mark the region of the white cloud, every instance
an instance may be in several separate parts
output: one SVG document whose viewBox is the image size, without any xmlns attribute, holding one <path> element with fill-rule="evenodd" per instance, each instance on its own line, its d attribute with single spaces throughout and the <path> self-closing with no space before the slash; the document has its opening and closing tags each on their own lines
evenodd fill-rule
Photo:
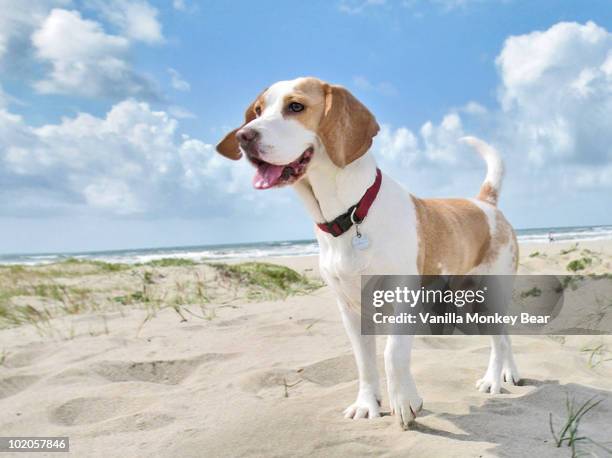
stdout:
<svg viewBox="0 0 612 458">
<path fill-rule="evenodd" d="M 374 142 L 372 150 L 377 159 L 379 165 L 387 173 L 408 187 L 410 191 L 422 196 L 460 196 L 470 192 L 475 193 L 485 176 L 484 165 L 475 153 L 458 141 L 464 134 L 461 118 L 457 113 L 449 113 L 437 125 L 429 121 L 422 125 L 417 134 L 405 126 L 395 127 L 383 123 Z"/>
<path fill-rule="evenodd" d="M 488 110 L 485 107 L 478 103 L 474 101 L 470 101 L 462 107 L 461 108 L 460 110 L 466 113 L 473 115 L 482 115 L 487 114 Z"/>
<path fill-rule="evenodd" d="M 71 118 L 64 118 L 60 123 L 34 127 L 27 125 L 22 118 L 0 109 L 0 179 L 6 186 L 0 189 L 1 196 L 16 192 L 23 197 L 4 207 L 3 213 L 17 212 L 24 205 L 36 205 L 36 199 L 27 196 L 46 196 L 43 201 L 45 208 L 83 208 L 122 215 L 139 214 L 187 214 L 202 212 L 209 216 L 227 209 L 229 196 L 236 194 L 236 201 L 252 198 L 250 179 L 252 171 L 246 161 L 237 164 L 220 157 L 214 150 L 213 146 L 178 133 L 178 121 L 165 112 L 152 110 L 148 104 L 129 99 L 117 104 L 102 118 L 83 113 Z"/>
<path fill-rule="evenodd" d="M 19 65 L 22 61 L 28 57 L 30 45 L 30 36 L 33 31 L 44 19 L 53 7 L 67 6 L 71 4 L 71 0 L 31 0 L 27 1 L 19 0 L 0 0 L 0 63 L 5 67 L 12 65 Z"/>
<path fill-rule="evenodd" d="M 130 44 L 126 37 L 107 34 L 99 23 L 82 18 L 79 12 L 59 9 L 53 9 L 32 36 L 32 41 L 39 59 L 52 65 L 49 76 L 35 83 L 36 90 L 42 93 L 78 94 L 88 96 L 109 96 L 115 98 L 123 97 L 127 95 L 135 95 L 146 98 L 155 98 L 156 94 L 152 84 L 147 78 L 135 72 L 127 60 L 127 54 Z"/>
<path fill-rule="evenodd" d="M 183 79 L 179 72 L 176 69 L 170 68 L 167 70 L 171 77 L 171 85 L 175 90 L 182 91 L 189 91 L 191 87 L 187 81 Z"/>
<path fill-rule="evenodd" d="M 525 205 L 527 200 L 545 205 L 544 200 L 555 190 L 565 193 L 567 203 L 579 191 L 592 192 L 612 189 L 612 130 L 609 123 L 612 118 L 612 33 L 591 22 L 585 24 L 559 23 L 546 30 L 508 38 L 496 61 L 500 73 L 499 106 L 489 110 L 473 101 L 447 113 L 438 125 L 428 121 L 422 125 L 417 134 L 405 127 L 392 128 L 383 124 L 373 147 L 382 166 L 395 177 L 411 186 L 419 182 L 421 188 L 414 191 L 435 195 L 463 194 L 470 189 L 474 192 L 484 177 L 484 165 L 473 152 L 459 143 L 457 139 L 466 134 L 476 134 L 495 145 L 503 156 L 507 166 L 509 184 L 503 193 L 515 193 L 514 201 Z"/>
<path fill-rule="evenodd" d="M 0 87 L 0 110 L 6 108 L 6 107 L 8 104 L 8 98 L 3 89 L 1 85 Z"/>
<path fill-rule="evenodd" d="M 394 129 L 386 124 L 382 124 L 378 134 L 375 138 L 373 148 L 378 156 L 383 160 L 398 163 L 402 163 L 409 166 L 416 158 L 419 152 L 418 140 L 411 130 L 404 127 Z"/>
<path fill-rule="evenodd" d="M 83 194 L 88 204 L 95 208 L 106 209 L 116 212 L 118 214 L 125 214 L 127 215 L 141 212 L 144 208 L 130 189 L 127 183 L 117 180 L 100 177 L 93 179 L 93 182 L 85 186 L 83 190 Z"/>
<path fill-rule="evenodd" d="M 186 4 L 184 0 L 173 0 L 173 8 L 180 11 L 185 11 L 186 9 Z"/>
<path fill-rule="evenodd" d="M 575 183 L 580 189 L 586 189 L 599 190 L 603 188 L 612 188 L 612 163 L 605 166 L 596 168 L 583 168 L 579 167 L 576 174 Z"/>
<path fill-rule="evenodd" d="M 555 25 L 546 30 L 508 38 L 496 61 L 502 82 L 499 92 L 503 122 L 508 142 L 512 144 L 514 150 L 528 156 L 533 164 L 550 167 L 559 162 L 580 163 L 593 165 L 609 163 L 612 159 L 612 131 L 609 127 L 612 116 L 612 34 L 591 21 L 583 24 L 563 22 Z"/>
<path fill-rule="evenodd" d="M 178 119 L 193 119 L 197 117 L 194 113 L 190 111 L 183 107 L 175 105 L 173 105 L 168 107 L 168 113 L 172 116 Z"/>
<path fill-rule="evenodd" d="M 365 91 L 372 92 L 376 92 L 386 96 L 390 96 L 397 95 L 398 91 L 392 83 L 384 81 L 379 83 L 373 83 L 364 76 L 354 76 L 353 79 L 353 84 L 358 88 Z"/>
<path fill-rule="evenodd" d="M 338 4 L 338 9 L 342 12 L 349 14 L 357 14 L 361 13 L 369 7 L 385 5 L 387 0 L 343 0 Z"/>
<path fill-rule="evenodd" d="M 485 0 L 428 0 L 433 4 L 442 7 L 446 11 L 450 11 L 455 9 L 464 8 L 472 4 L 477 3 L 481 3 Z"/>
<path fill-rule="evenodd" d="M 464 153 L 465 149 L 459 142 L 459 138 L 465 135 L 460 116 L 455 113 L 450 113 L 443 118 L 438 126 L 429 121 L 423 124 L 418 135 L 406 127 L 399 127 L 395 128 L 386 124 L 382 124 L 379 132 L 374 141 L 373 151 L 380 160 L 394 167 L 407 168 L 415 166 L 439 166 L 444 167 L 448 164 L 454 164 L 465 159 Z"/>
<path fill-rule="evenodd" d="M 594 24 L 561 23 L 543 31 L 508 38 L 496 61 L 500 76 L 499 107 L 484 107 L 473 101 L 449 111 L 438 123 L 429 121 L 414 129 L 383 125 L 372 147 L 382 167 L 416 193 L 426 195 L 462 195 L 476 191 L 484 176 L 484 165 L 474 153 L 457 143 L 463 134 L 476 134 L 497 146 L 506 159 L 510 183 L 503 194 L 524 193 L 516 206 L 534 206 L 550 196 L 552 190 L 563 189 L 567 197 L 578 191 L 612 189 L 612 129 L 608 128 L 612 113 L 612 43 L 609 32 Z M 76 208 L 126 215 L 225 215 L 266 208 L 285 200 L 287 193 L 271 192 L 261 199 L 251 188 L 252 169 L 244 162 L 230 162 L 216 154 L 212 145 L 179 134 L 179 119 L 191 114 L 176 106 L 157 112 L 147 104 L 128 99 L 114 105 L 102 118 L 84 113 L 41 127 L 33 127 L 7 109 L 0 94 L 0 199 L 9 203 L 0 210 L 5 214 L 41 208 L 74 212 Z M 130 40 L 122 36 L 106 34 L 99 24 L 82 19 L 78 13 L 63 11 L 58 23 L 48 23 L 51 13 L 39 31 L 46 38 L 36 47 L 54 67 L 61 62 L 62 79 L 52 73 L 47 80 L 65 90 L 71 85 L 82 84 L 89 93 L 101 93 L 98 61 L 91 56 L 110 56 L 124 63 Z M 377 87 L 365 78 L 353 82 L 365 91 Z M 71 30 L 71 42 L 65 42 L 57 30 Z"/>
<path fill-rule="evenodd" d="M 152 6 L 147 1 L 139 0 L 88 0 L 87 4 L 98 11 L 104 19 L 118 27 L 124 36 L 134 40 L 141 41 L 151 44 L 163 42 L 164 39 L 161 24 L 158 19 L 158 10 Z"/>
<path fill-rule="evenodd" d="M 457 150 L 459 146 L 458 139 L 465 135 L 463 129 L 461 118 L 457 113 L 450 113 L 445 116 L 439 126 L 435 126 L 429 121 L 422 126 L 420 132 L 424 142 L 425 146 L 424 154 L 431 160 L 439 160 L 444 162 L 453 163 L 457 162 Z"/>
<path fill-rule="evenodd" d="M 397 0 L 341 0 L 337 7 L 341 12 L 349 14 L 360 14 L 374 7 L 386 6 L 387 7 L 400 6 L 406 8 L 415 9 L 427 5 L 432 5 L 443 11 L 448 12 L 457 9 L 465 8 L 472 4 L 478 3 L 482 3 L 486 0 Z M 499 0 L 503 2 L 508 0 Z"/>
<path fill-rule="evenodd" d="M 612 186 L 612 130 L 609 126 L 612 118 L 612 34 L 591 21 L 585 24 L 571 23 L 559 23 L 546 30 L 508 38 L 496 60 L 500 76 L 499 108 L 490 111 L 473 101 L 447 114 L 438 126 L 428 121 L 421 127 L 418 142 L 412 142 L 409 149 L 411 160 L 425 166 L 435 162 L 473 169 L 475 162 L 468 159 L 472 156 L 456 141 L 466 133 L 474 133 L 496 144 L 504 156 L 510 170 L 533 173 L 570 188 L 593 189 Z M 381 130 L 382 151 L 392 149 L 393 139 L 405 129 L 400 127 L 395 131 Z M 444 166 L 438 172 L 432 167 L 430 174 L 443 173 Z M 410 138 L 416 138 L 410 131 Z"/>
</svg>

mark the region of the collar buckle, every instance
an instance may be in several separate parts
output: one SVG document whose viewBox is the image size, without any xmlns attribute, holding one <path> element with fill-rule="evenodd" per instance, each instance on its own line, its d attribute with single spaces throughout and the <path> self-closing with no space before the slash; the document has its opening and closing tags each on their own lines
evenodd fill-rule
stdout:
<svg viewBox="0 0 612 458">
<path fill-rule="evenodd" d="M 367 215 L 370 208 L 377 195 L 381 185 L 382 176 L 381 172 L 378 168 L 374 183 L 366 191 L 366 192 L 359 202 L 350 207 L 346 212 L 329 222 L 318 223 L 317 226 L 323 231 L 329 233 L 335 237 L 337 237 L 348 231 L 353 225 L 357 226 L 362 223 Z M 358 210 L 364 216 L 360 217 L 357 215 Z"/>
</svg>

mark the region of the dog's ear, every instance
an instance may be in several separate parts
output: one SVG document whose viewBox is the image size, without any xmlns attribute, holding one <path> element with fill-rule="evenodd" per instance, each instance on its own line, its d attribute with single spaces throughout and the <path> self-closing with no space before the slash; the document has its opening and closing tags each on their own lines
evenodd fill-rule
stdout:
<svg viewBox="0 0 612 458">
<path fill-rule="evenodd" d="M 343 167 L 357 159 L 367 152 L 371 145 L 373 138 L 379 131 L 379 126 L 374 117 L 366 107 L 360 102 L 345 88 L 335 85 L 324 84 L 325 104 L 324 113 L 318 129 L 318 134 L 325 147 L 330 158 L 336 166 Z"/>
<path fill-rule="evenodd" d="M 226 157 L 233 160 L 239 160 L 242 156 L 236 136 L 236 134 L 241 127 L 231 130 L 217 145 L 216 148 L 217 152 Z"/>
<path fill-rule="evenodd" d="M 244 115 L 244 123 L 239 127 L 230 132 L 217 144 L 216 148 L 217 152 L 226 157 L 233 160 L 239 160 L 242 156 L 236 134 L 241 128 L 256 118 L 255 106 L 265 92 L 265 89 L 247 108 Z"/>
</svg>

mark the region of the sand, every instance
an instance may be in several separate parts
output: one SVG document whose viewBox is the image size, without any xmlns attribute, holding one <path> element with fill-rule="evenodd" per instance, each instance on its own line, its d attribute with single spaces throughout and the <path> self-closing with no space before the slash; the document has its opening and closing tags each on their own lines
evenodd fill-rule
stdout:
<svg viewBox="0 0 612 458">
<path fill-rule="evenodd" d="M 357 388 L 354 360 L 330 288 L 323 287 L 311 293 L 272 300 L 219 299 L 206 310 L 215 310 L 204 319 L 184 312 L 185 322 L 173 308 L 158 309 L 153 315 L 147 307 L 124 305 L 120 310 L 104 309 L 51 318 L 46 329 L 27 324 L 0 330 L 0 431 L 2 436 L 69 436 L 72 456 L 171 456 L 175 457 L 280 456 L 570 456 L 569 449 L 556 449 L 549 428 L 549 413 L 558 429 L 566 415 L 564 406 L 568 395 L 580 402 L 596 395 L 604 401 L 584 417 L 579 433 L 601 443 L 612 439 L 612 359 L 612 338 L 597 336 L 546 337 L 522 336 L 513 338 L 516 361 L 524 379 L 521 386 L 504 385 L 504 393 L 494 396 L 478 392 L 473 385 L 486 369 L 489 348 L 488 337 L 416 337 L 412 370 L 425 404 L 414 428 L 404 432 L 388 412 L 387 398 L 383 398 L 384 417 L 371 420 L 345 420 L 341 411 L 353 402 Z M 521 273 L 567 273 L 567 263 L 584 255 L 583 248 L 597 253 L 588 271 L 611 272 L 612 242 L 581 242 L 577 250 L 561 255 L 571 244 L 522 245 Z M 87 280 L 77 276 L 53 280 L 76 283 L 90 281 L 106 291 L 122 289 L 112 282 L 134 283 L 134 275 L 96 275 Z M 156 284 L 171 285 L 192 275 L 193 266 L 158 269 Z M 273 259 L 314 278 L 318 276 L 315 257 Z M 379 355 L 383 349 L 384 337 L 379 338 Z M 589 448 L 601 456 L 607 456 L 601 449 Z M 583 350 L 600 347 L 595 353 Z"/>
</svg>

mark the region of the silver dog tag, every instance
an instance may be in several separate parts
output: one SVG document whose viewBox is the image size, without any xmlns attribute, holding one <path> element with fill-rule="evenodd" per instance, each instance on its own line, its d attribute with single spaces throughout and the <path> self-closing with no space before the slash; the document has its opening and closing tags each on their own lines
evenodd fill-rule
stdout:
<svg viewBox="0 0 612 458">
<path fill-rule="evenodd" d="M 368 237 L 362 234 L 360 235 L 355 235 L 352 239 L 352 246 L 356 249 L 360 250 L 364 250 L 368 248 L 369 246 L 369 242 Z"/>
<path fill-rule="evenodd" d="M 355 207 L 351 213 L 350 217 L 352 222 L 355 227 L 356 233 L 352 240 L 352 244 L 353 248 L 360 250 L 366 250 L 369 246 L 369 241 L 367 237 L 360 232 L 359 225 L 355 219 L 355 214 L 357 207 Z"/>
<path fill-rule="evenodd" d="M 352 239 L 352 246 L 356 249 L 360 250 L 364 250 L 368 248 L 369 246 L 369 241 L 367 236 L 358 232 Z"/>
</svg>

